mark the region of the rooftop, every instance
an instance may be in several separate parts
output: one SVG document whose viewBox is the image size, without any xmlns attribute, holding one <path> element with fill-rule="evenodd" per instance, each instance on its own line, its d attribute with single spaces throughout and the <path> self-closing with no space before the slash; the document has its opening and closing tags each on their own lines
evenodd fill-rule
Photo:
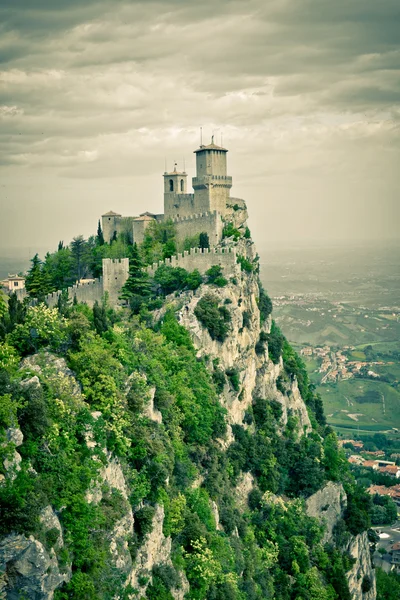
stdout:
<svg viewBox="0 0 400 600">
<path fill-rule="evenodd" d="M 207 145 L 201 145 L 198 149 L 193 152 L 196 153 L 208 150 L 216 150 L 224 152 L 228 152 L 228 150 L 220 146 L 219 146 L 212 142 L 211 144 Z"/>
<path fill-rule="evenodd" d="M 110 210 L 110 211 L 102 215 L 103 216 L 123 216 L 120 214 L 115 212 Z"/>
</svg>

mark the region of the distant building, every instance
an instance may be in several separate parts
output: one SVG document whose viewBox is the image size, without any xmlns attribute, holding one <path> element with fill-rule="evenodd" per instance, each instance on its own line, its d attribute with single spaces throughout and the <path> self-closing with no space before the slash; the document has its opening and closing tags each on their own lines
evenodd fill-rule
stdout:
<svg viewBox="0 0 400 600">
<path fill-rule="evenodd" d="M 391 561 L 393 565 L 396 565 L 396 567 L 400 567 L 400 542 L 396 542 L 398 543 L 393 544 L 391 550 L 391 557 L 392 555 Z"/>
<path fill-rule="evenodd" d="M 364 445 L 362 441 L 358 441 L 351 439 L 345 439 L 343 440 L 339 440 L 339 446 L 342 447 L 346 444 L 350 444 L 356 449 L 361 449 L 365 446 Z"/>
<path fill-rule="evenodd" d="M 6 288 L 9 293 L 15 291 L 21 290 L 25 288 L 25 278 L 15 274 L 16 275 L 11 275 L 9 274 L 7 279 L 3 280 L 1 283 L 4 288 Z"/>
</svg>

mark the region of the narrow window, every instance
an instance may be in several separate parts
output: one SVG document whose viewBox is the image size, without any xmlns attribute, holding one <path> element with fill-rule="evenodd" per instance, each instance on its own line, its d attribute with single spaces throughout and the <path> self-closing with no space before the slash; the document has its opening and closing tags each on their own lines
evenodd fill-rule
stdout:
<svg viewBox="0 0 400 600">
<path fill-rule="evenodd" d="M 181 179 L 180 184 L 180 191 L 183 192 L 184 190 L 184 181 L 185 180 Z"/>
<path fill-rule="evenodd" d="M 172 179 L 171 180 L 170 178 L 169 183 L 170 192 L 173 192 L 174 190 L 174 183 Z"/>
</svg>

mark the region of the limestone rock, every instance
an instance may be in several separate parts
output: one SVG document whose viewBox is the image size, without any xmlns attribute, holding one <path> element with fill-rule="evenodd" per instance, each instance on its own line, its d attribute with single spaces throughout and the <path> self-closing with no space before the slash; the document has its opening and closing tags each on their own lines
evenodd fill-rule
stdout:
<svg viewBox="0 0 400 600">
<path fill-rule="evenodd" d="M 237 507 L 242 510 L 248 509 L 248 497 L 250 492 L 253 488 L 254 484 L 254 477 L 250 473 L 246 472 L 247 473 L 243 473 L 239 476 L 234 490 Z"/>
<path fill-rule="evenodd" d="M 163 423 L 162 422 L 162 416 L 161 412 L 157 409 L 155 408 L 154 403 L 154 399 L 156 388 L 151 388 L 150 393 L 151 391 L 150 397 L 148 402 L 144 407 L 144 412 L 143 410 L 144 415 L 148 417 L 151 420 L 159 424 Z"/>
<path fill-rule="evenodd" d="M 123 518 L 116 523 L 111 534 L 110 551 L 115 567 L 125 573 L 129 572 L 132 566 L 132 560 L 128 545 L 128 539 L 133 533 L 133 527 L 134 521 L 131 509 L 129 509 L 126 513 Z"/>
<path fill-rule="evenodd" d="M 49 505 L 41 511 L 40 518 L 43 528 L 47 531 L 53 530 L 58 532 L 58 538 L 53 547 L 57 550 L 63 547 L 64 543 L 63 538 L 62 528 L 59 520 L 57 516 L 50 505 Z"/>
<path fill-rule="evenodd" d="M 352 537 L 346 549 L 352 557 L 357 560 L 347 575 L 350 592 L 352 600 L 375 600 L 376 596 L 376 583 L 375 572 L 372 567 L 367 532 L 363 532 L 362 534 Z M 371 586 L 369 591 L 363 593 L 362 588 L 363 583 L 367 577 Z"/>
<path fill-rule="evenodd" d="M 70 575 L 60 573 L 54 550 L 47 552 L 43 545 L 32 537 L 27 538 L 23 535 L 12 534 L 3 539 L 0 543 L 0 587 L 0 596 L 10 600 L 24 599 L 29 600 L 51 600 L 57 587 L 69 579 Z"/>
<path fill-rule="evenodd" d="M 73 372 L 68 367 L 64 358 L 55 355 L 49 352 L 45 352 L 26 357 L 22 360 L 20 366 L 20 370 L 25 370 L 42 374 L 54 384 L 57 390 L 57 385 L 62 385 L 64 391 L 69 393 L 73 397 L 81 398 L 81 388 L 75 377 Z M 30 379 L 36 381 L 37 375 Z M 29 380 L 25 380 L 26 386 Z"/>
<path fill-rule="evenodd" d="M 152 522 L 152 531 L 146 535 L 144 542 L 138 552 L 134 566 L 130 574 L 128 582 L 135 588 L 139 589 L 141 594 L 144 594 L 148 584 L 142 585 L 139 584 L 139 578 L 144 575 L 150 578 L 153 566 L 159 563 L 166 563 L 170 564 L 171 542 L 171 537 L 166 538 L 163 533 L 164 509 L 163 505 L 156 505 L 156 509 Z"/>
<path fill-rule="evenodd" d="M 121 492 L 122 496 L 126 499 L 128 498 L 128 491 L 125 479 L 119 460 L 113 457 L 109 451 L 107 454 L 107 463 L 100 471 L 98 479 L 86 493 L 86 498 L 89 503 L 98 504 L 102 498 L 102 486 L 106 483 L 111 489 L 114 488 Z"/>
<path fill-rule="evenodd" d="M 306 510 L 308 515 L 316 518 L 326 526 L 322 543 L 329 543 L 333 541 L 333 530 L 338 521 L 342 516 L 347 504 L 347 499 L 342 484 L 329 481 L 326 485 L 306 500 Z"/>
<path fill-rule="evenodd" d="M 11 450 L 9 455 L 3 460 L 3 464 L 6 472 L 6 477 L 11 480 L 14 480 L 21 468 L 21 464 L 20 464 L 22 460 L 21 455 L 14 449 L 20 446 L 23 442 L 23 433 L 19 429 L 15 428 L 8 428 L 6 431 L 6 439 L 7 441 L 2 444 L 4 446 L 11 445 Z M 4 479 L 4 475 L 0 480 L 0 482 Z"/>
</svg>

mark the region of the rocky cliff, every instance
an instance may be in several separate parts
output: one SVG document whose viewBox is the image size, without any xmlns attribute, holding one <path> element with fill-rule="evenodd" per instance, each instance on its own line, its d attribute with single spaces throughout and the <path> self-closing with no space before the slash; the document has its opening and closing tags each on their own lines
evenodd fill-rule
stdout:
<svg viewBox="0 0 400 600">
<path fill-rule="evenodd" d="M 297 357 L 272 322 L 267 300 L 262 298 L 255 247 L 247 232 L 247 211 L 242 200 L 230 205 L 227 216 L 236 234 L 221 243 L 235 248 L 238 259 L 237 276 L 205 276 L 198 288 L 169 295 L 160 308 L 131 319 L 125 310 L 113 315 L 113 322 L 99 335 L 94 332 L 92 311 L 84 307 L 73 308 L 57 330 L 57 354 L 44 349 L 22 359 L 18 371 L 9 369 L 3 388 L 4 399 L 14 398 L 18 406 L 4 422 L 0 500 L 7 523 L 0 541 L 0 596 L 9 599 L 44 600 L 78 598 L 237 600 L 270 598 L 302 598 L 336 600 L 343 589 L 357 600 L 374 600 L 376 593 L 366 534 L 347 536 L 346 548 L 338 546 L 334 528 L 344 519 L 347 500 L 342 484 L 333 481 L 325 453 L 325 425 L 315 410 L 315 399 Z M 331 559 L 336 561 L 341 579 L 328 568 Z M 58 317 L 52 312 L 46 325 L 50 331 Z M 216 334 L 215 319 L 220 319 L 222 329 Z M 348 564 L 346 552 L 354 559 L 343 577 Z"/>
</svg>

